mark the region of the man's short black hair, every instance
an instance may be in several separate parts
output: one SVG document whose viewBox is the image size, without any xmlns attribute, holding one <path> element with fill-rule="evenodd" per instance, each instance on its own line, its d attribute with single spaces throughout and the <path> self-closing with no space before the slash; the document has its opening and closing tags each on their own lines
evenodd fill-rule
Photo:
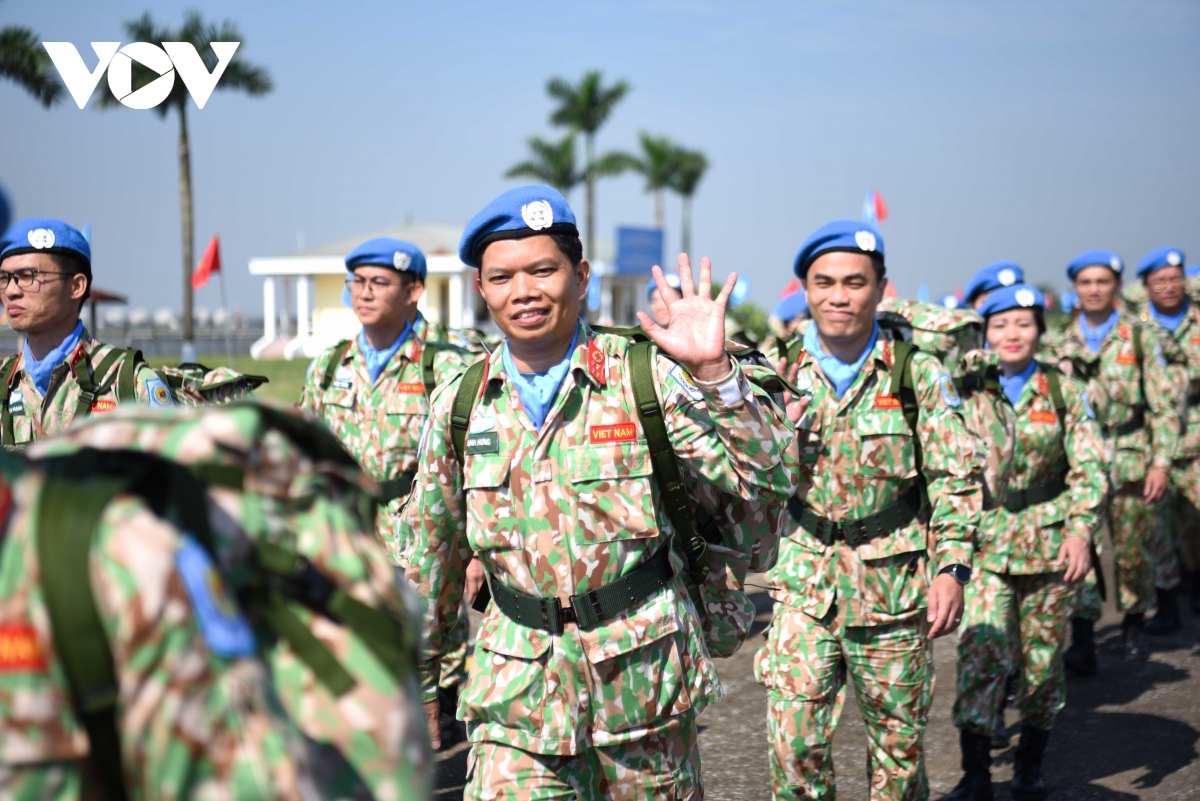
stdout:
<svg viewBox="0 0 1200 801">
<path fill-rule="evenodd" d="M 86 285 L 85 292 L 81 299 L 79 308 L 81 310 L 90 297 L 92 282 L 92 274 L 90 266 L 80 259 L 62 252 L 47 254 L 55 264 L 56 268 L 61 272 L 67 275 L 83 274 L 86 279 Z"/>
<path fill-rule="evenodd" d="M 559 249 L 571 264 L 572 268 L 577 268 L 583 260 L 583 249 L 581 240 L 577 232 L 555 232 L 550 235 Z"/>
</svg>

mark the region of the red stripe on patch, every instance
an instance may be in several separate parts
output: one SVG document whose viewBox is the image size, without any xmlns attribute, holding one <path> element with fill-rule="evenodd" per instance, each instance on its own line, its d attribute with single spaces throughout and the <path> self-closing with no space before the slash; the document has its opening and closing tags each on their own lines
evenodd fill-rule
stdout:
<svg viewBox="0 0 1200 801">
<path fill-rule="evenodd" d="M 633 441 L 637 439 L 637 426 L 633 423 L 621 423 L 612 425 L 591 427 L 589 436 L 591 444 L 600 444 Z"/>
<path fill-rule="evenodd" d="M 102 399 L 94 401 L 90 408 L 90 412 L 105 412 L 110 411 L 116 408 L 116 402 L 110 399 Z"/>
<path fill-rule="evenodd" d="M 897 409 L 902 408 L 902 404 L 900 400 L 897 396 L 885 394 L 875 396 L 875 409 Z"/>
<path fill-rule="evenodd" d="M 31 624 L 7 624 L 0 627 L 0 672 L 44 671 L 48 669 L 48 664 L 35 630 Z"/>
<path fill-rule="evenodd" d="M 400 393 L 411 394 L 424 394 L 425 391 L 424 382 L 403 382 L 399 384 L 398 390 Z"/>
<path fill-rule="evenodd" d="M 1057 417 L 1055 413 L 1050 411 L 1031 411 L 1029 418 L 1031 422 L 1038 423 L 1048 423 L 1052 424 L 1057 422 Z"/>
</svg>

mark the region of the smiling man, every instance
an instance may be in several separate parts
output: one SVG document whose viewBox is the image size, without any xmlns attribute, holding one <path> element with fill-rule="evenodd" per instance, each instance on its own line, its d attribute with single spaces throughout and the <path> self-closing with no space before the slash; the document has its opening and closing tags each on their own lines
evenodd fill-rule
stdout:
<svg viewBox="0 0 1200 801">
<path fill-rule="evenodd" d="M 979 465 L 959 411 L 961 403 L 949 374 L 936 358 L 895 340 L 875 319 L 886 286 L 883 238 L 861 222 L 845 220 L 827 224 L 808 237 L 795 259 L 794 271 L 803 283 L 812 319 L 804 334 L 804 348 L 789 370 L 794 385 L 813 399 L 798 427 L 801 484 L 789 507 L 799 527 L 781 541 L 778 565 L 766 576 L 777 604 L 766 646 L 756 656 L 756 678 L 767 687 L 772 784 L 776 799 L 824 799 L 836 796 L 831 741 L 843 705 L 847 677 L 853 685 L 869 736 L 868 769 L 872 799 L 924 799 L 928 796 L 922 741 L 933 690 L 932 639 L 955 631 L 963 611 L 963 588 L 971 577 L 972 545 L 982 507 Z"/>
<path fill-rule="evenodd" d="M 21 447 L 64 430 L 74 420 L 115 408 L 118 403 L 134 401 L 162 407 L 174 405 L 174 397 L 165 380 L 131 352 L 95 341 L 80 320 L 80 312 L 91 291 L 92 276 L 90 244 L 80 231 L 58 219 L 27 218 L 14 224 L 0 240 L 0 291 L 11 328 L 24 336 L 23 352 L 0 363 L 0 438 L 6 447 Z"/>
<path fill-rule="evenodd" d="M 627 337 L 592 330 L 578 315 L 590 278 L 572 211 L 560 193 L 544 185 L 506 191 L 469 222 L 459 250 L 462 261 L 477 268 L 478 287 L 506 341 L 494 354 L 436 392 L 414 491 L 401 515 L 420 542 L 415 568 L 432 617 L 422 678 L 427 702 L 432 702 L 439 669 L 464 591 L 467 562 L 475 551 L 485 567 L 492 600 L 480 626 L 471 673 L 459 708 L 473 742 L 466 798 L 701 799 L 696 714 L 722 695 L 703 632 L 704 618 L 689 596 L 686 554 L 671 521 L 634 394 L 638 374 L 648 375 L 660 403 L 646 414 L 660 414 L 689 493 L 706 484 L 747 499 L 772 502 L 779 511 L 795 486 L 793 429 L 769 395 L 750 380 L 760 368 L 739 366 L 724 350 L 724 313 L 735 275 L 713 299 L 708 260 L 702 261 L 697 281 L 685 257 L 680 258 L 680 295 L 664 295 L 664 325 L 639 315 L 653 346 L 635 352 Z M 635 371 L 632 354 L 645 355 L 648 373 Z M 657 266 L 653 274 L 661 287 L 666 278 Z"/>
</svg>

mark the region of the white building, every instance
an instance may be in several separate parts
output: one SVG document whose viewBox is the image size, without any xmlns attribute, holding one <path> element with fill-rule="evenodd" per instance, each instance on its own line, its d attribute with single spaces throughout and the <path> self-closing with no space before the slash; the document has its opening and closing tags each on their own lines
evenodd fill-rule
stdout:
<svg viewBox="0 0 1200 801">
<path fill-rule="evenodd" d="M 416 222 L 402 224 L 377 232 L 299 251 L 287 256 L 251 258 L 248 272 L 263 279 L 264 336 L 250 347 L 253 358 L 311 358 L 340 340 L 354 336 L 360 327 L 351 309 L 342 302 L 347 274 L 344 261 L 347 254 L 362 242 L 375 237 L 394 237 L 412 242 L 425 252 L 428 270 L 426 288 L 418 307 L 424 316 L 451 328 L 493 329 L 485 304 L 475 288 L 475 271 L 458 260 L 457 248 L 464 226 Z M 617 276 L 602 259 L 592 262 L 593 272 L 600 276 L 600 301 L 597 310 L 588 316 L 604 324 L 625 325 L 636 324 L 635 311 L 644 309 L 648 276 Z M 601 242 L 598 249 L 602 257 L 611 252 L 611 243 Z"/>
</svg>

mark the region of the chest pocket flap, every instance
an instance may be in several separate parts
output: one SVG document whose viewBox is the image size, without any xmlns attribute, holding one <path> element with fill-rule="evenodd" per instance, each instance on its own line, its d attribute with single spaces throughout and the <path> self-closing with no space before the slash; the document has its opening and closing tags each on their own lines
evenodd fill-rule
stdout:
<svg viewBox="0 0 1200 801">
<path fill-rule="evenodd" d="M 864 412 L 856 416 L 853 425 L 855 439 L 859 442 L 856 457 L 858 469 L 865 475 L 899 478 L 908 478 L 916 475 L 913 435 L 901 409 Z"/>
<path fill-rule="evenodd" d="M 327 406 L 334 406 L 346 409 L 353 409 L 355 405 L 356 390 L 352 387 L 348 388 L 342 388 L 338 386 L 338 382 L 334 382 L 329 388 L 325 390 L 322 396 L 322 403 Z"/>
<path fill-rule="evenodd" d="M 428 408 L 423 390 L 419 392 L 406 392 L 396 391 L 389 396 L 386 407 L 387 414 L 392 415 L 400 414 L 415 415 L 426 415 Z"/>
<path fill-rule="evenodd" d="M 571 451 L 570 473 L 572 482 L 595 481 L 622 478 L 644 477 L 652 475 L 652 464 L 648 446 L 643 439 L 630 442 L 596 445 L 585 445 Z"/>
<path fill-rule="evenodd" d="M 469 454 L 465 457 L 464 472 L 464 490 L 477 489 L 491 489 L 503 486 L 507 483 L 511 461 L 509 456 L 496 454 Z"/>
<path fill-rule="evenodd" d="M 631 442 L 582 446 L 568 451 L 568 469 L 574 495 L 577 524 L 574 534 L 576 541 L 585 544 L 601 541 L 650 537 L 658 532 L 652 491 L 653 473 L 648 445 L 641 440 Z"/>
</svg>

